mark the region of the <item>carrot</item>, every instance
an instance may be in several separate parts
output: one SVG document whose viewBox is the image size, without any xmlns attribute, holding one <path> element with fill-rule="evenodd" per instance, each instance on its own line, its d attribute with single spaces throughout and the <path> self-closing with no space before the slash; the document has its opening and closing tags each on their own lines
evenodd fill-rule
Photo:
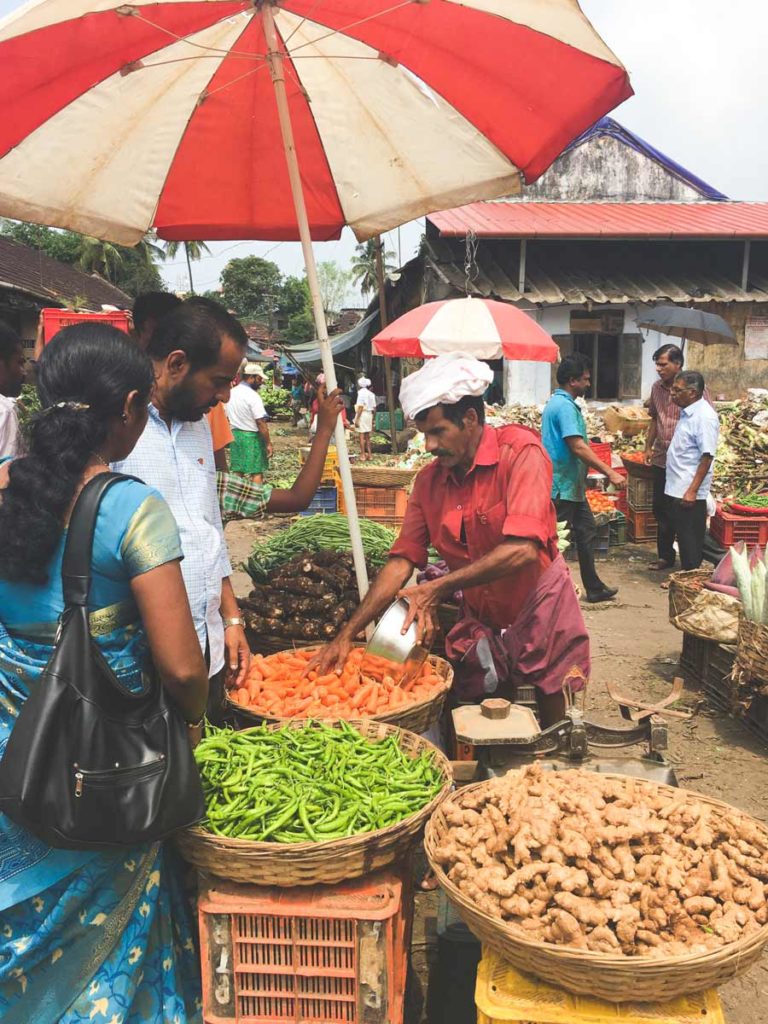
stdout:
<svg viewBox="0 0 768 1024">
<path fill-rule="evenodd" d="M 369 682 L 360 688 L 357 693 L 353 697 L 351 703 L 351 707 L 355 709 L 362 707 L 363 705 L 368 699 L 373 691 L 375 684 L 374 682 Z"/>
</svg>

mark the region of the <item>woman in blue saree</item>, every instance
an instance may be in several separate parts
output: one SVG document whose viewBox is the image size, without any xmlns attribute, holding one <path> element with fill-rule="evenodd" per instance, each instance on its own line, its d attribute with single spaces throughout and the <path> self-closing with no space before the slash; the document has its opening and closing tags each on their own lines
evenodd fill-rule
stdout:
<svg viewBox="0 0 768 1024">
<path fill-rule="evenodd" d="M 188 1024 L 201 1021 L 199 970 L 193 927 L 170 848 L 154 843 L 114 852 L 53 849 L 0 813 L 0 1020 L 5 1024 L 145 1024 Z M 42 410 L 29 424 L 27 456 L 0 465 L 0 756 L 20 710 L 50 656 L 63 603 L 60 573 L 68 514 L 83 484 L 131 451 L 145 427 L 152 377 L 150 362 L 124 334 L 104 325 L 78 325 L 64 329 L 45 349 L 37 371 Z M 149 657 L 187 722 L 196 723 L 205 711 L 208 676 L 196 637 L 179 566 L 182 555 L 175 521 L 161 496 L 138 481 L 126 480 L 109 489 L 100 507 L 94 539 L 90 604 L 91 633 L 120 681 L 128 688 L 138 688 Z"/>
</svg>

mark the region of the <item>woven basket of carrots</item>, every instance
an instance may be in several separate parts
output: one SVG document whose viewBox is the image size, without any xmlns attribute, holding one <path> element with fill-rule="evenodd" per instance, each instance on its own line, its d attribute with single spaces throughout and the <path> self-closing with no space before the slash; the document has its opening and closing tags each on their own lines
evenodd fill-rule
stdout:
<svg viewBox="0 0 768 1024">
<path fill-rule="evenodd" d="M 429 656 L 416 676 L 400 685 L 401 665 L 366 653 L 363 647 L 353 647 L 340 676 L 334 672 L 321 675 L 306 667 L 319 648 L 315 645 L 281 652 L 268 656 L 254 655 L 245 685 L 227 694 L 227 704 L 244 723 L 274 722 L 290 719 L 350 719 L 369 718 L 417 733 L 423 733 L 439 719 L 453 680 L 453 671 L 448 661 L 433 655 Z"/>
</svg>

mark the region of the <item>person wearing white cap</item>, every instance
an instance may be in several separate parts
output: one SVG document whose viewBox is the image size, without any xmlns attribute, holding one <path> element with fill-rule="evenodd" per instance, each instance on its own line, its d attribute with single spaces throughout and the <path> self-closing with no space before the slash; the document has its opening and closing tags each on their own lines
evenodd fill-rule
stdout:
<svg viewBox="0 0 768 1024">
<path fill-rule="evenodd" d="M 267 413 L 258 391 L 265 379 L 264 370 L 258 362 L 245 359 L 241 371 L 241 380 L 232 390 L 226 410 L 234 438 L 230 451 L 230 468 L 232 472 L 249 476 L 254 483 L 262 483 L 264 473 L 268 468 L 272 452 L 272 446 L 267 420 Z"/>
<path fill-rule="evenodd" d="M 436 626 L 438 605 L 459 590 L 463 594 L 461 619 L 446 639 L 446 649 L 456 668 L 456 696 L 464 700 L 480 700 L 493 693 L 513 699 L 518 685 L 535 685 L 542 727 L 564 718 L 567 688 L 581 689 L 590 671 L 589 640 L 569 572 L 558 550 L 555 510 L 551 500 L 552 466 L 537 433 L 517 424 L 496 428 L 486 425 L 483 395 L 494 376 L 487 364 L 456 353 L 437 357 L 401 382 L 400 401 L 406 418 L 414 420 L 434 461 L 416 476 L 399 537 L 360 607 L 334 640 L 317 655 L 318 671 L 341 670 L 354 638 L 399 595 L 410 604 L 406 625 L 415 620 L 421 640 L 428 647 Z M 449 568 L 446 574 L 414 586 L 408 585 L 415 568 L 425 568 L 432 545 Z"/>
<path fill-rule="evenodd" d="M 371 380 L 362 375 L 357 381 L 358 389 L 355 405 L 355 417 L 354 424 L 359 434 L 361 462 L 370 460 L 372 454 L 371 447 L 371 434 L 373 427 L 373 418 L 377 403 L 376 397 L 370 390 Z"/>
</svg>

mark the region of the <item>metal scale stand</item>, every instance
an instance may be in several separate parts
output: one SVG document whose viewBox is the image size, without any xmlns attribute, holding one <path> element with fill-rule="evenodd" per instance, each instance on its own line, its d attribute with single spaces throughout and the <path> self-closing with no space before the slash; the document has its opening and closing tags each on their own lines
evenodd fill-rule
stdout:
<svg viewBox="0 0 768 1024">
<path fill-rule="evenodd" d="M 568 709 L 564 720 L 542 731 L 530 709 L 501 698 L 488 698 L 478 705 L 463 705 L 451 711 L 457 741 L 474 746 L 481 778 L 496 778 L 541 758 L 545 767 L 552 770 L 575 768 L 635 776 L 670 785 L 678 785 L 675 773 L 666 756 L 668 745 L 667 717 L 686 719 L 690 714 L 669 708 L 682 694 L 683 680 L 675 679 L 673 688 L 663 701 L 651 705 L 629 699 L 608 686 L 609 693 L 618 706 L 623 719 L 630 723 L 627 727 L 598 724 L 573 705 Z M 641 755 L 614 756 L 612 752 L 644 743 L 645 749 Z"/>
</svg>

